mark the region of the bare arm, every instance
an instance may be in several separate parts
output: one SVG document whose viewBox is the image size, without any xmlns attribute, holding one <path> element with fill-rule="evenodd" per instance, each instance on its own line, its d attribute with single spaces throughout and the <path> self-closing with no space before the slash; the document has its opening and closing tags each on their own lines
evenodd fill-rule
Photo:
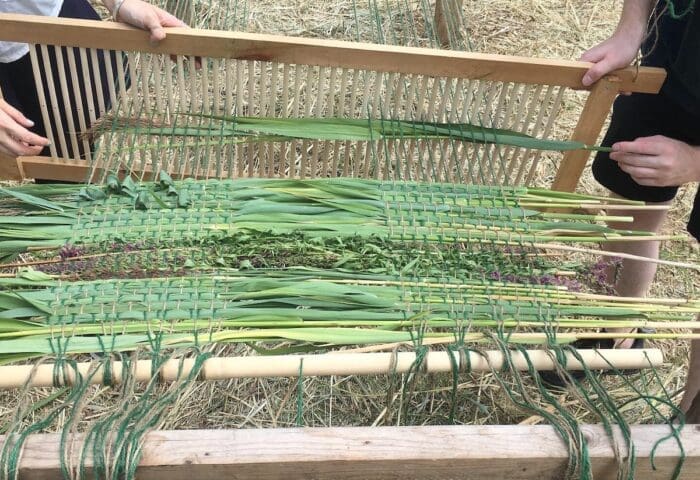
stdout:
<svg viewBox="0 0 700 480">
<path fill-rule="evenodd" d="M 619 167 L 631 176 L 635 182 L 641 185 L 661 187 L 682 185 L 686 183 L 700 181 L 700 147 L 690 145 L 674 139 L 658 135 L 657 136 L 637 138 L 633 141 L 625 141 L 616 143 L 612 146 L 613 151 L 610 155 L 611 159 L 618 162 Z"/>
<path fill-rule="evenodd" d="M 0 152 L 13 157 L 27 155 L 38 155 L 44 147 L 49 144 L 48 139 L 35 134 L 28 130 L 35 124 L 31 120 L 26 118 L 23 114 L 11 106 L 4 100 L 0 98 Z"/>
<path fill-rule="evenodd" d="M 621 169 L 630 175 L 639 185 L 660 187 L 681 185 L 685 183 L 700 181 L 700 147 L 690 145 L 672 138 L 657 135 L 614 144 L 610 158 L 618 163 Z M 583 83 L 587 84 L 599 78 L 612 70 L 626 66 L 633 60 L 646 33 L 647 25 L 653 4 L 652 0 L 625 0 L 622 16 L 614 34 L 606 41 L 585 53 L 581 59 L 596 63 L 584 76 Z"/>
<path fill-rule="evenodd" d="M 49 140 L 29 131 L 33 124 L 31 120 L 26 118 L 19 112 L 0 98 L 0 152 L 11 156 L 30 155 L 38 155 L 45 146 L 49 144 Z M 119 6 L 116 19 L 127 24 L 150 31 L 150 38 L 153 43 L 164 39 L 166 35 L 165 27 L 175 27 L 186 26 L 182 21 L 161 9 L 141 0 L 103 0 L 104 5 L 113 13 L 115 8 Z"/>
<path fill-rule="evenodd" d="M 114 15 L 114 11 L 117 6 L 119 7 L 115 20 L 146 30 L 150 31 L 151 35 L 150 40 L 155 43 L 163 40 L 166 36 L 166 32 L 164 27 L 182 27 L 187 25 L 171 14 L 142 0 L 125 0 L 120 4 L 119 0 L 102 0 L 106 8 Z"/>
<path fill-rule="evenodd" d="M 620 20 L 616 29 L 610 38 L 582 54 L 581 60 L 595 63 L 583 77 L 582 82 L 587 87 L 611 71 L 628 66 L 635 58 L 646 33 L 647 25 L 654 4 L 654 0 L 625 0 Z"/>
</svg>

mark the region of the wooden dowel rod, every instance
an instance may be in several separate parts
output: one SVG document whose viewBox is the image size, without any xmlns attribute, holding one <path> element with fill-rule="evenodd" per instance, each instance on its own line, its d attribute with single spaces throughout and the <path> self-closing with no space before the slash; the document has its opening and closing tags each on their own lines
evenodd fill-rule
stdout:
<svg viewBox="0 0 700 480">
<path fill-rule="evenodd" d="M 202 380 L 220 380 L 236 378 L 253 378 L 338 375 L 369 375 L 408 372 L 414 365 L 417 355 L 413 352 L 383 353 L 341 353 L 332 354 L 231 357 L 219 357 L 207 359 L 204 363 L 201 374 Z M 591 369 L 610 369 L 612 364 L 619 369 L 647 368 L 661 365 L 663 361 L 662 352 L 656 348 L 635 350 L 587 350 L 579 352 L 586 366 Z M 505 359 L 501 351 L 486 351 L 483 356 L 474 352 L 468 352 L 469 360 L 460 366 L 460 355 L 455 353 L 451 362 L 449 352 L 430 352 L 426 355 L 422 371 L 431 373 L 450 372 L 456 367 L 467 370 L 467 363 L 472 371 L 488 371 L 502 368 Z M 0 366 L 0 388 L 18 388 L 29 382 L 34 387 L 54 385 L 55 364 L 42 364 L 37 366 L 32 365 Z M 527 351 L 530 360 L 537 370 L 553 370 L 554 362 L 548 352 L 540 350 Z M 173 381 L 177 379 L 182 361 L 174 359 L 165 362 L 159 373 L 162 381 Z M 150 360 L 140 360 L 132 367 L 138 381 L 149 381 L 152 377 L 152 364 Z M 111 383 L 123 382 L 125 363 L 116 361 L 111 364 Z M 520 370 L 528 370 L 528 364 L 522 353 L 510 352 L 513 364 Z M 75 370 L 66 367 L 64 374 L 59 375 L 60 382 L 75 383 Z M 90 379 L 93 384 L 104 383 L 104 368 L 100 365 Z M 580 371 L 584 366 L 568 353 L 567 368 Z M 82 376 L 87 376 L 93 364 L 84 361 L 75 367 Z M 195 363 L 195 359 L 184 359 L 182 363 L 182 375 L 190 372 Z"/>
<path fill-rule="evenodd" d="M 553 244 L 533 243 L 532 246 L 536 248 L 584 253 L 595 254 L 600 256 L 621 258 L 626 259 L 642 261 L 663 265 L 682 268 L 686 268 L 696 270 L 700 270 L 700 265 L 691 263 L 671 261 L 652 258 L 619 252 L 613 252 L 596 249 L 582 247 L 578 247 L 558 244 Z"/>
<path fill-rule="evenodd" d="M 580 203 L 574 204 L 566 208 L 572 208 L 584 210 L 623 210 L 646 211 L 665 211 L 670 210 L 671 206 L 669 205 L 620 205 L 616 204 L 612 205 L 604 203 L 587 203 L 584 200 Z M 522 207 L 535 207 L 542 208 L 552 206 L 545 202 L 534 202 L 527 200 L 518 203 Z"/>
</svg>

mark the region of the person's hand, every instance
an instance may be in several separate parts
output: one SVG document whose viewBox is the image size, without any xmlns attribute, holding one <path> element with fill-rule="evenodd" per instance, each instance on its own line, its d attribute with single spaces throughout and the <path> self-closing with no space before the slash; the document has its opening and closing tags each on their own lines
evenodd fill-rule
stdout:
<svg viewBox="0 0 700 480">
<path fill-rule="evenodd" d="M 35 124 L 4 100 L 0 98 L 0 152 L 13 157 L 39 155 L 43 148 L 49 145 L 49 140 L 27 130 Z"/>
<path fill-rule="evenodd" d="M 149 31 L 151 42 L 156 43 L 166 38 L 166 27 L 187 27 L 185 23 L 169 13 L 142 0 L 124 0 L 119 9 L 115 20 Z"/>
<path fill-rule="evenodd" d="M 623 33 L 616 33 L 608 39 L 585 52 L 579 60 L 589 62 L 595 64 L 583 75 L 582 82 L 584 86 L 589 86 L 607 74 L 615 70 L 629 66 L 636 57 L 640 44 L 638 41 L 634 41 L 631 36 Z"/>
<path fill-rule="evenodd" d="M 700 181 L 700 147 L 695 147 L 680 141 L 663 136 L 641 137 L 631 142 L 617 142 L 612 147 L 613 151 L 610 155 L 611 159 L 617 161 L 620 168 L 631 176 L 639 185 L 664 187 L 665 186 L 677 186 L 691 182 Z"/>
</svg>

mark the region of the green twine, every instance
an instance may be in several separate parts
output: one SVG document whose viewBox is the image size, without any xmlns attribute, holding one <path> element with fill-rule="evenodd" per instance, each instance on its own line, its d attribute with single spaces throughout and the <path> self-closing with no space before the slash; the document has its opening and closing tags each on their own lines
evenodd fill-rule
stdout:
<svg viewBox="0 0 700 480">
<path fill-rule="evenodd" d="M 592 480 L 592 469 L 586 443 L 576 418 L 563 407 L 540 382 L 538 374 L 524 347 L 520 346 L 515 347 L 516 351 L 522 354 L 528 366 L 528 372 L 535 381 L 541 395 L 555 410 L 558 416 L 544 408 L 537 406 L 530 398 L 523 381 L 523 377 L 513 363 L 510 350 L 501 330 L 497 335 L 492 335 L 492 339 L 504 356 L 504 363 L 501 373 L 509 372 L 513 378 L 515 389 L 508 385 L 499 373 L 492 369 L 495 378 L 511 402 L 521 410 L 544 418 L 554 429 L 566 445 L 569 455 L 569 460 L 564 478 L 570 479 L 577 478 L 581 480 Z"/>
<path fill-rule="evenodd" d="M 640 400 L 644 400 L 652 410 L 670 426 L 670 432 L 655 443 L 650 454 L 650 460 L 652 468 L 656 471 L 655 456 L 658 447 L 667 440 L 674 438 L 679 448 L 679 459 L 672 474 L 672 480 L 679 478 L 686 456 L 685 448 L 680 438 L 680 432 L 685 424 L 685 420 L 683 412 L 675 405 L 664 385 L 663 381 L 660 377 L 656 368 L 650 368 L 651 372 L 656 384 L 661 386 L 661 389 L 666 398 L 661 397 L 644 393 L 620 371 L 605 358 L 603 356 L 604 361 L 611 367 L 612 371 L 622 378 L 625 385 L 637 394 L 637 396 L 629 400 L 622 403 L 619 407 L 612 403 L 612 412 L 617 412 L 621 408 L 633 402 Z M 667 417 L 661 414 L 656 405 L 657 404 L 663 404 L 670 408 L 672 415 Z M 679 421 L 678 425 L 674 427 L 673 420 L 676 417 Z M 605 393 L 608 392 L 601 386 L 601 390 Z M 592 374 L 590 378 L 594 378 Z"/>
<path fill-rule="evenodd" d="M 195 360 L 188 374 L 184 376 L 184 354 L 179 361 L 177 379 L 165 393 L 156 392 L 156 387 L 159 383 L 159 376 L 154 374 L 136 400 L 132 401 L 135 383 L 132 366 L 137 359 L 135 354 L 130 363 L 124 363 L 122 391 L 121 395 L 123 399 L 118 409 L 109 416 L 97 422 L 86 435 L 85 444 L 80 463 L 80 474 L 83 479 L 86 474 L 87 452 L 92 451 L 93 461 L 93 478 L 98 479 L 120 480 L 136 478 L 136 472 L 142 453 L 142 444 L 144 436 L 150 429 L 157 427 L 167 410 L 199 376 L 204 363 L 212 354 L 202 353 L 196 349 L 192 349 L 195 355 Z M 149 355 L 158 372 L 167 360 L 171 359 L 173 355 L 166 355 L 161 352 Z M 79 414 L 78 410 L 74 409 L 73 414 Z"/>
<path fill-rule="evenodd" d="M 304 405 L 303 404 L 304 393 L 303 384 L 304 379 L 303 374 L 303 362 L 304 358 L 301 356 L 299 363 L 297 386 L 296 411 L 296 417 L 295 422 L 298 427 L 302 427 L 304 423 L 303 420 Z"/>
<path fill-rule="evenodd" d="M 671 18 L 676 19 L 680 19 L 684 17 L 693 11 L 694 12 L 695 0 L 689 0 L 686 8 L 681 10 L 682 11 L 677 11 L 676 6 L 673 0 L 665 0 L 666 5 L 668 14 Z"/>
<path fill-rule="evenodd" d="M 418 373 L 422 370 L 429 350 L 427 346 L 423 345 L 423 340 L 425 335 L 426 325 L 422 323 L 414 330 L 409 331 L 415 356 L 414 360 L 405 375 L 402 387 L 402 398 L 399 404 L 399 413 L 405 409 L 405 405 L 412 393 Z M 398 423 L 400 424 L 400 419 Z"/>
</svg>

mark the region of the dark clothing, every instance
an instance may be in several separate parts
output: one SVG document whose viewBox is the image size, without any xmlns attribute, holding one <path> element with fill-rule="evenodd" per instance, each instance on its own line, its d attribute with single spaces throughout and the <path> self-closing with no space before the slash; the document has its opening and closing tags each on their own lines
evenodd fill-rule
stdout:
<svg viewBox="0 0 700 480">
<path fill-rule="evenodd" d="M 680 105 L 686 110 L 696 115 L 700 115 L 700 7 L 688 12 L 680 18 L 674 18 L 667 7 L 665 1 L 660 1 L 652 19 L 652 27 L 642 47 L 643 58 L 642 64 L 646 66 L 655 66 L 667 69 L 668 77 L 662 88 L 661 93 L 666 95 Z M 674 0 L 675 12 L 679 14 L 687 11 L 689 0 Z"/>
<path fill-rule="evenodd" d="M 35 123 L 32 131 L 42 136 L 47 136 L 47 129 L 44 120 L 34 77 L 30 55 L 28 54 L 16 61 L 8 63 L 0 63 L 0 84 L 5 100 Z M 63 58 L 64 69 L 67 71 L 69 67 L 67 48 L 63 47 L 59 49 L 48 48 L 48 61 L 51 66 L 52 79 L 56 94 L 56 107 L 60 113 L 61 123 L 64 131 L 69 130 L 68 115 L 70 115 L 75 129 L 79 131 L 81 124 L 80 113 L 76 107 L 66 113 L 57 60 L 58 51 Z M 64 0 L 58 17 L 100 20 L 99 16 L 86 0 Z M 87 86 L 82 74 L 77 76 L 77 89 L 80 93 L 80 103 L 82 107 L 82 124 L 90 127 L 90 122 L 88 96 L 92 95 L 96 110 L 98 90 L 94 80 Z M 88 49 L 87 56 L 87 69 L 92 80 L 96 78 L 96 68 L 100 71 L 102 94 L 106 108 L 110 107 L 109 88 L 103 51 L 97 50 L 97 66 L 92 60 Z M 78 141 L 78 151 L 75 152 L 70 141 L 66 140 L 67 152 L 62 151 L 61 142 L 55 141 L 55 147 L 59 155 L 74 158 L 86 156 L 85 146 L 82 141 Z M 37 48 L 37 52 L 47 104 L 52 105 L 48 90 L 48 79 L 43 64 L 42 52 Z M 72 76 L 66 72 L 66 90 L 69 97 L 68 104 L 74 107 L 77 103 Z M 78 49 L 74 49 L 75 66 L 78 73 L 83 71 L 82 60 Z M 51 127 L 56 140 L 61 135 L 51 114 Z M 111 54 L 112 71 L 116 73 L 116 56 Z M 50 150 L 47 146 L 40 155 L 50 156 Z M 99 110 L 93 113 L 99 117 Z"/>
<path fill-rule="evenodd" d="M 601 145 L 610 146 L 619 141 L 632 141 L 641 137 L 661 135 L 693 145 L 700 145 L 700 8 L 678 19 L 674 19 L 666 12 L 658 18 L 658 37 L 653 31 L 643 46 L 644 65 L 661 67 L 667 70 L 668 76 L 659 94 L 636 94 L 618 97 L 615 101 L 610 126 Z M 593 175 L 599 183 L 615 193 L 629 199 L 651 202 L 664 202 L 673 200 L 679 187 L 651 187 L 639 185 L 612 160 L 607 152 L 598 152 L 593 165 Z M 700 194 L 696 193 L 694 205 L 688 225 L 688 231 L 700 241 Z M 687 8 L 687 0 L 674 2 L 679 13 Z M 655 14 L 660 14 L 666 4 L 662 0 Z"/>
<path fill-rule="evenodd" d="M 615 101 L 610 126 L 601 145 L 610 146 L 619 141 L 631 141 L 637 138 L 657 135 L 661 135 L 676 139 L 692 145 L 700 145 L 700 118 L 684 110 L 665 94 L 634 94 L 630 96 L 620 96 Z M 599 183 L 624 198 L 649 202 L 664 202 L 673 200 L 679 187 L 653 187 L 639 185 L 625 172 L 620 169 L 617 162 L 610 159 L 607 152 L 599 152 L 593 164 L 593 175 Z M 700 240 L 700 195 L 696 193 L 695 204 L 688 225 L 689 232 Z"/>
</svg>

